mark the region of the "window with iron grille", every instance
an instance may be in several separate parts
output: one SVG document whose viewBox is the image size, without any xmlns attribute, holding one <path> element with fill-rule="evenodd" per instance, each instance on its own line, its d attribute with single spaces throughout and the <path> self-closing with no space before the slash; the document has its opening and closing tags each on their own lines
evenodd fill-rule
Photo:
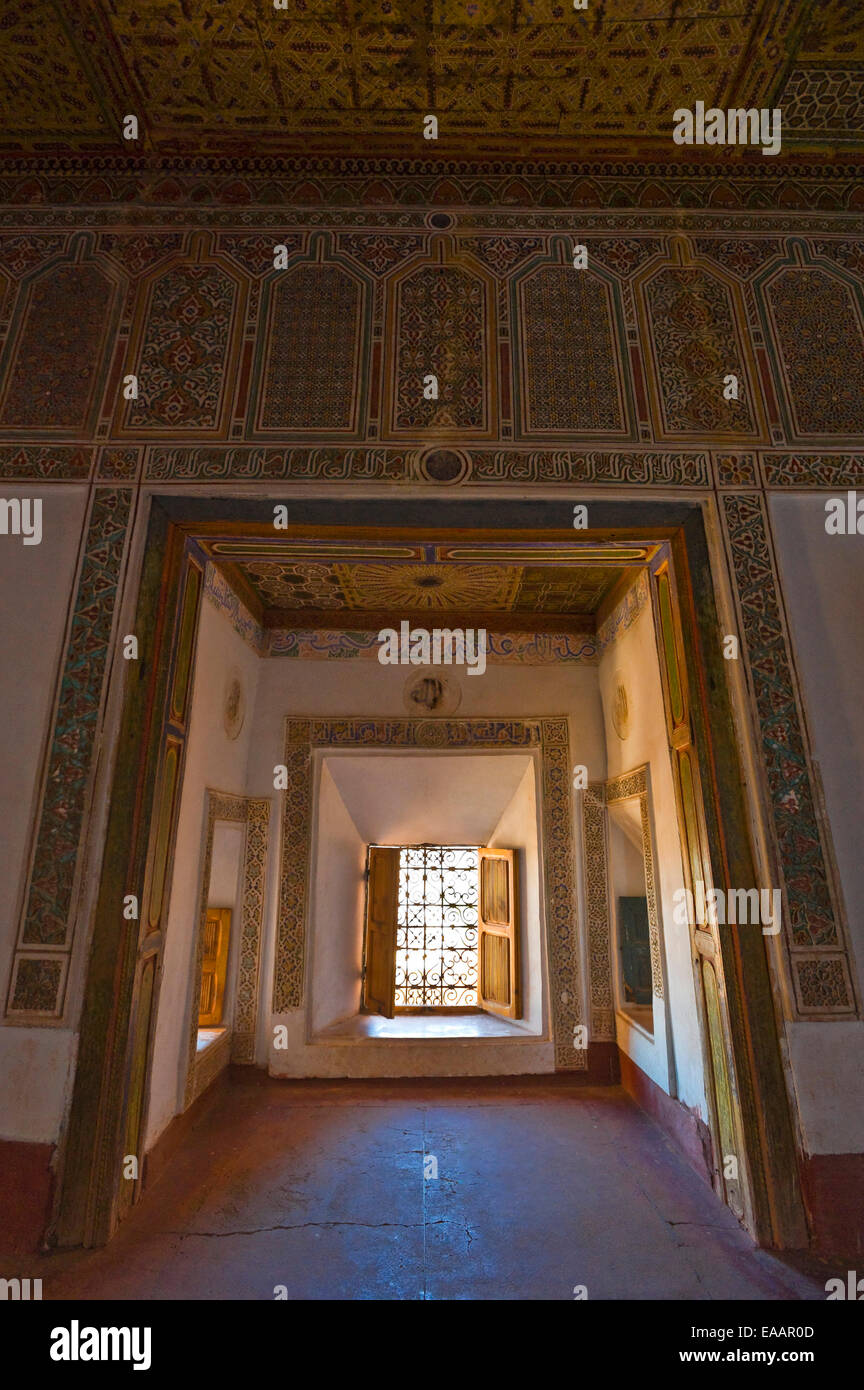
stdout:
<svg viewBox="0 0 864 1390">
<path fill-rule="evenodd" d="M 395 1012 L 471 1012 L 479 1010 L 509 1018 L 521 1018 L 520 960 L 516 850 L 500 847 L 423 845 L 391 846 L 373 844 L 368 847 L 363 964 L 361 978 L 361 1010 L 392 1018 Z"/>
<path fill-rule="evenodd" d="M 478 1003 L 478 851 L 477 847 L 422 845 L 399 848 L 399 880 L 396 942 L 395 1009 L 475 1009 Z"/>
</svg>

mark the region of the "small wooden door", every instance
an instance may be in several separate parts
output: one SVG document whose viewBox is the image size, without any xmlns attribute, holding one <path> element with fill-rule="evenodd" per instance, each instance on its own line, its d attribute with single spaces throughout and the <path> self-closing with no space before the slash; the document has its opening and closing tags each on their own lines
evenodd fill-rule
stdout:
<svg viewBox="0 0 864 1390">
<path fill-rule="evenodd" d="M 515 851 L 511 850 L 479 848 L 478 964 L 478 1002 L 483 1009 L 510 1018 L 521 1018 L 519 942 Z"/>
<path fill-rule="evenodd" d="M 363 1008 L 368 1013 L 379 1014 L 389 1018 L 394 1016 L 397 926 L 400 852 L 398 847 L 370 846 L 368 860 L 364 970 L 363 975 Z"/>
<path fill-rule="evenodd" d="M 231 918 L 231 909 L 208 908 L 206 912 L 198 1027 L 213 1027 L 221 1024 L 227 971 Z"/>
</svg>

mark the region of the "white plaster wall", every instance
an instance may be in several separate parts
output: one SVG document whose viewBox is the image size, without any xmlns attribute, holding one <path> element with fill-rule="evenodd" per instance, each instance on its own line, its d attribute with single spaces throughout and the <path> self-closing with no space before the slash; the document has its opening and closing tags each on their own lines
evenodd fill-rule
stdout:
<svg viewBox="0 0 864 1390">
<path fill-rule="evenodd" d="M 362 968 L 366 849 L 369 841 L 359 833 L 331 773 L 329 764 L 335 760 L 320 760 L 315 833 L 313 840 L 314 881 L 309 916 L 314 925 L 311 944 L 311 1026 L 313 1033 L 359 1012 Z"/>
<path fill-rule="evenodd" d="M 360 835 L 366 843 L 395 844 L 429 843 L 438 844 L 486 844 L 503 810 L 510 802 L 523 777 L 527 763 L 526 755 L 493 752 L 425 753 L 390 751 L 377 755 L 366 752 L 336 754 L 326 760 Z"/>
<path fill-rule="evenodd" d="M 804 1148 L 808 1154 L 836 1153 L 856 1153 L 864 1151 L 864 1105 L 860 1101 L 862 1086 L 862 1059 L 864 1055 L 864 1023 L 854 1020 L 846 1022 L 827 1022 L 805 1021 L 786 1024 L 789 1052 L 799 1103 Z"/>
<path fill-rule="evenodd" d="M 71 1096 L 77 1047 L 77 1034 L 65 1029 L 8 1027 L 0 1030 L 0 1138 L 39 1143 L 54 1143 L 58 1136 L 61 1121 Z"/>
<path fill-rule="evenodd" d="M 864 591 L 864 535 L 830 536 L 825 533 L 825 495 L 773 495 L 769 501 L 779 569 L 815 759 L 820 770 L 859 983 L 864 995 L 864 858 L 862 854 L 861 799 L 864 782 L 864 636 L 862 632 L 862 595 Z M 849 1153 L 864 1150 L 864 1023 L 801 1021 L 786 1027 L 793 1069 L 807 1151 Z"/>
<path fill-rule="evenodd" d="M 539 856 L 539 843 L 542 839 L 542 829 L 538 819 L 537 766 L 531 759 L 518 786 L 488 841 L 489 847 L 515 849 L 519 878 L 521 967 L 523 1020 L 526 1027 L 541 1032 L 548 1026 L 547 998 L 548 990 L 544 895 Z"/>
<path fill-rule="evenodd" d="M 53 484 L 40 491 L 38 485 L 2 485 L 0 497 L 42 499 L 42 539 L 39 545 L 24 545 L 20 537 L 0 534 L 0 639 L 3 657 L 0 690 L 0 976 L 6 989 L 23 901 L 32 833 L 38 806 L 43 755 L 53 716 L 56 683 L 65 651 L 65 631 L 86 515 L 88 490 L 85 486 Z M 29 1028 L 17 1026 L 0 1027 L 0 1137 L 53 1143 L 59 1132 L 76 1046 L 76 1034 L 68 1029 Z"/>
<path fill-rule="evenodd" d="M 646 883 L 641 846 L 637 848 L 618 819 L 623 810 L 624 803 L 609 808 L 609 836 L 610 874 L 613 896 L 646 896 Z M 638 802 L 632 803 L 638 806 Z"/>
<path fill-rule="evenodd" d="M 373 660 L 302 661 L 278 656 L 262 662 L 255 714 L 255 732 L 250 757 L 250 796 L 273 795 L 273 765 L 282 761 L 284 749 L 284 721 L 287 715 L 321 717 L 391 716 L 409 718 L 401 697 L 412 667 L 386 667 Z M 569 715 L 573 760 L 586 764 L 592 780 L 606 776 L 603 718 L 597 688 L 597 666 L 514 666 L 490 664 L 483 676 L 457 676 L 463 696 L 455 717 Z"/>
<path fill-rule="evenodd" d="M 202 603 L 197 643 L 189 731 L 165 941 L 163 973 L 160 988 L 145 1147 L 149 1149 L 182 1105 L 188 1031 L 193 1006 L 190 989 L 199 911 L 200 880 L 205 832 L 205 793 L 206 789 L 244 795 L 260 661 L 206 597 Z M 226 674 L 233 666 L 239 670 L 246 692 L 246 719 L 237 740 L 230 741 L 223 726 L 223 711 Z M 273 795 L 272 774 L 267 791 Z"/>
<path fill-rule="evenodd" d="M 213 849 L 207 901 L 207 907 L 234 909 L 241 866 L 241 857 L 245 843 L 245 826 L 240 823 L 217 821 L 214 828 Z"/>
<path fill-rule="evenodd" d="M 666 1002 L 654 995 L 654 1039 L 616 1014 L 619 1045 L 662 1090 L 675 1095 L 707 1121 L 701 1046 L 688 930 L 673 923 L 674 893 L 683 885 L 683 870 L 651 604 L 646 603 L 636 620 L 602 654 L 599 673 L 605 720 L 609 778 L 648 763 L 655 846 L 658 905 L 662 914 L 667 996 Z M 615 673 L 620 667 L 628 684 L 630 719 L 627 737 L 621 740 L 615 730 L 611 716 L 615 692 Z"/>
</svg>

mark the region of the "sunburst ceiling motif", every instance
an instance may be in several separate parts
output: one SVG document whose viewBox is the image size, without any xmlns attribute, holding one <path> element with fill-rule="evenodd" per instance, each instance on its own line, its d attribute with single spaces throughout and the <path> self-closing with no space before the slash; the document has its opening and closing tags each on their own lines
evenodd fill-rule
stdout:
<svg viewBox="0 0 864 1390">
<path fill-rule="evenodd" d="M 863 143 L 864 11 L 854 0 L 729 0 L 720 7 L 690 0 L 594 0 L 576 13 L 568 0 L 288 0 L 283 9 L 266 0 L 80 0 L 71 4 L 18 0 L 4 15 L 0 114 L 6 148 L 112 148 L 127 155 L 149 151 L 192 153 L 366 153 L 452 157 L 457 150 L 479 153 L 478 138 L 504 156 L 557 147 L 587 156 L 632 155 L 660 140 L 672 158 L 672 111 L 700 100 L 719 106 L 781 106 L 786 142 L 828 147 Z M 123 118 L 136 113 L 141 129 L 135 146 L 121 139 Z M 422 119 L 429 112 L 439 119 L 438 141 L 423 140 Z"/>
<path fill-rule="evenodd" d="M 360 609 L 381 608 L 436 609 L 476 607 L 507 610 L 511 608 L 520 582 L 520 571 L 504 567 L 443 564 L 405 564 L 401 565 L 360 565 L 339 567 L 339 577 L 349 607 Z"/>
<path fill-rule="evenodd" d="M 341 609 L 358 614 L 383 611 L 409 613 L 479 610 L 486 613 L 593 614 L 623 572 L 624 565 L 469 564 L 443 560 L 410 562 L 396 561 L 347 564 L 257 559 L 236 562 L 229 568 L 249 585 L 264 610 L 336 612 Z"/>
</svg>

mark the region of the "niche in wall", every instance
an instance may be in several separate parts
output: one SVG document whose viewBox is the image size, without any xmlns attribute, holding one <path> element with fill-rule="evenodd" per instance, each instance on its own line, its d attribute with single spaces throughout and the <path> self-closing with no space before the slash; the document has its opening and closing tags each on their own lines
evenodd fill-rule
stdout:
<svg viewBox="0 0 864 1390">
<path fill-rule="evenodd" d="M 617 1041 L 620 1046 L 652 1080 L 663 1074 L 658 1069 L 662 1061 L 671 1095 L 673 1082 L 670 1021 L 668 1015 L 668 993 L 664 976 L 663 924 L 657 889 L 657 860 L 652 822 L 650 774 L 647 764 L 607 781 L 605 791 L 609 851 L 608 894 L 613 951 L 612 980 Z"/>
<path fill-rule="evenodd" d="M 229 1061 L 244 1063 L 254 1062 L 266 859 L 270 807 L 268 799 L 253 799 L 208 790 L 205 795 L 205 833 L 199 885 L 199 920 L 189 981 L 188 1034 L 181 1061 L 186 1109 Z M 223 972 L 222 998 L 211 994 L 207 976 L 215 970 Z M 208 922 L 211 914 L 219 913 L 224 934 L 217 940 Z M 213 1004 L 214 1014 L 202 1023 L 202 1010 Z"/>
<path fill-rule="evenodd" d="M 245 825 L 218 820 L 214 825 L 210 879 L 207 896 L 198 1025 L 197 1051 L 202 1051 L 230 1026 L 233 1010 L 232 967 L 236 967 L 236 906 L 245 836 Z"/>
<path fill-rule="evenodd" d="M 617 1007 L 628 1014 L 650 1033 L 654 1031 L 649 904 L 643 848 L 643 837 L 639 797 L 630 797 L 608 806 L 610 874 L 615 940 L 615 993 Z"/>
<path fill-rule="evenodd" d="M 311 996 L 307 1031 L 311 1042 L 348 1034 L 379 1038 L 542 1036 L 545 1030 L 545 1008 L 542 886 L 537 815 L 536 759 L 523 753 L 448 754 L 399 752 L 347 753 L 321 755 L 316 800 L 311 915 Z M 490 846 L 515 850 L 519 872 L 522 1017 L 518 1020 L 480 1013 L 479 1017 L 371 1016 L 361 1013 L 361 998 L 367 853 L 369 845 L 410 845 L 415 844 Z"/>
</svg>

